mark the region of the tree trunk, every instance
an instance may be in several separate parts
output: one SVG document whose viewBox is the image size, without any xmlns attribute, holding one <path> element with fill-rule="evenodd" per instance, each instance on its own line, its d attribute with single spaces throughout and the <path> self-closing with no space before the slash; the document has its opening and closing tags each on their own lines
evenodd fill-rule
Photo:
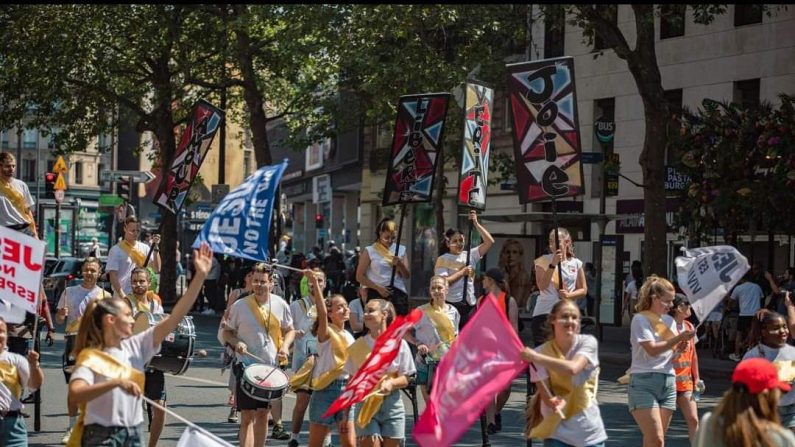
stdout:
<svg viewBox="0 0 795 447">
<path fill-rule="evenodd" d="M 176 293 L 176 255 L 177 225 L 176 215 L 169 211 L 161 208 L 161 219 L 160 230 L 161 238 L 161 248 L 160 252 L 161 264 L 159 286 L 159 295 L 164 303 L 175 303 L 177 298 Z M 170 112 L 160 114 L 156 135 L 160 149 L 160 155 L 164 174 L 173 162 L 176 149 L 176 141 L 173 129 L 173 119 Z M 167 175 L 163 175 L 161 181 L 166 182 Z M 181 247 L 183 252 L 191 249 L 188 247 Z"/>
<path fill-rule="evenodd" d="M 437 187 L 437 193 L 431 197 L 435 212 L 435 228 L 436 228 L 438 252 L 440 256 L 443 251 L 445 242 L 444 241 L 445 226 L 444 211 L 444 204 L 443 200 L 445 195 L 446 189 L 444 170 L 444 159 L 441 154 L 437 162 L 437 170 L 435 182 L 435 186 Z"/>
<path fill-rule="evenodd" d="M 273 164 L 267 132 L 267 117 L 264 109 L 265 101 L 257 85 L 253 58 L 250 50 L 252 43 L 248 35 L 239 31 L 237 35 L 237 46 L 241 75 L 243 79 L 243 95 L 249 114 L 249 124 L 252 134 L 252 140 L 258 168 L 259 167 Z"/>
</svg>

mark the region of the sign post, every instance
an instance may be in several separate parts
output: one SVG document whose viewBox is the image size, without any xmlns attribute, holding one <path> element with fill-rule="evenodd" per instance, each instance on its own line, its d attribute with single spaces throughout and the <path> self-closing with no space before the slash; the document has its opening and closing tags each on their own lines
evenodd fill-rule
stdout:
<svg viewBox="0 0 795 447">
<path fill-rule="evenodd" d="M 58 175 L 55 185 L 54 185 L 56 205 L 55 222 L 55 239 L 54 254 L 56 258 L 60 258 L 61 223 L 60 220 L 61 204 L 65 196 L 65 191 L 67 187 L 63 174 L 68 172 L 68 168 L 63 157 L 64 156 L 59 156 L 52 170 L 58 174 Z"/>
</svg>

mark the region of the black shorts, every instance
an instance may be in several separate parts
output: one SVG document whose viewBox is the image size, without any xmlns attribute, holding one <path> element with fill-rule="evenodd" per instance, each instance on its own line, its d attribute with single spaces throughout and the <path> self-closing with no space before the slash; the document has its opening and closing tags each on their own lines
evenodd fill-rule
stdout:
<svg viewBox="0 0 795 447">
<path fill-rule="evenodd" d="M 235 402 L 237 410 L 241 411 L 246 410 L 267 409 L 272 408 L 269 402 L 257 400 L 250 397 L 243 391 L 241 386 L 243 373 L 244 369 L 243 365 L 239 363 L 235 363 L 233 366 L 233 372 L 236 378 L 235 385 Z"/>
<path fill-rule="evenodd" d="M 738 333 L 742 332 L 744 333 L 750 330 L 754 316 L 739 316 L 737 323 L 737 329 Z"/>
<path fill-rule="evenodd" d="M 165 379 L 163 371 L 151 370 L 147 370 L 145 373 L 145 383 L 144 396 L 154 401 L 167 401 L 167 394 L 165 388 Z"/>
</svg>

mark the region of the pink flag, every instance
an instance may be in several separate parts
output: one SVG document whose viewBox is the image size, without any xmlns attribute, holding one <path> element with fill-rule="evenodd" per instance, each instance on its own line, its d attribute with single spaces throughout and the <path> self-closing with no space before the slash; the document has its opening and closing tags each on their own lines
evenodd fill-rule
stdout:
<svg viewBox="0 0 795 447">
<path fill-rule="evenodd" d="M 430 399 L 413 432 L 413 437 L 421 447 L 447 447 L 455 443 L 480 415 L 497 393 L 509 385 L 528 365 L 520 356 L 523 345 L 511 326 L 506 316 L 499 309 L 495 298 L 490 294 L 459 335 L 436 369 Z"/>
</svg>

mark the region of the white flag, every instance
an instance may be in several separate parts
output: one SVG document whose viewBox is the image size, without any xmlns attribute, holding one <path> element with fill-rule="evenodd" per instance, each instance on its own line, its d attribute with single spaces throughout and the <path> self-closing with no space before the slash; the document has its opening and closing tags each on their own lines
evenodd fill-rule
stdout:
<svg viewBox="0 0 795 447">
<path fill-rule="evenodd" d="M 16 231 L 0 226 L 0 298 L 31 313 L 36 314 L 44 263 L 45 242 Z"/>
<path fill-rule="evenodd" d="M 750 268 L 747 259 L 732 246 L 713 246 L 684 250 L 684 256 L 675 259 L 679 287 L 685 292 L 691 304 L 693 312 L 701 322 L 705 321 L 709 313 L 713 310 Z"/>
<path fill-rule="evenodd" d="M 17 324 L 24 323 L 26 317 L 26 313 L 25 309 L 18 306 L 13 305 L 8 301 L 0 299 L 0 315 L 6 323 Z"/>
<path fill-rule="evenodd" d="M 189 426 L 188 425 L 185 429 L 178 442 L 177 447 L 233 447 L 232 445 L 204 430 Z"/>
</svg>

